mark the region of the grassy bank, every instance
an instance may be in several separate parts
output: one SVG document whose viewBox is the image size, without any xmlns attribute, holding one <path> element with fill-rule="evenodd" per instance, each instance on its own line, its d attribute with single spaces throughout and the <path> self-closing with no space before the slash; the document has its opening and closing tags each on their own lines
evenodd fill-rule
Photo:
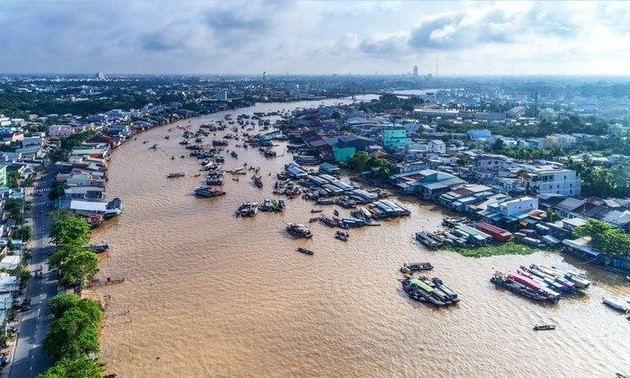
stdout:
<svg viewBox="0 0 630 378">
<path fill-rule="evenodd" d="M 499 243 L 497 242 L 477 247 L 461 247 L 450 244 L 446 244 L 442 248 L 446 250 L 450 250 L 459 253 L 464 256 L 469 257 L 483 257 L 503 255 L 529 255 L 540 250 L 537 248 L 521 244 L 514 241 L 510 241 L 505 243 Z"/>
</svg>

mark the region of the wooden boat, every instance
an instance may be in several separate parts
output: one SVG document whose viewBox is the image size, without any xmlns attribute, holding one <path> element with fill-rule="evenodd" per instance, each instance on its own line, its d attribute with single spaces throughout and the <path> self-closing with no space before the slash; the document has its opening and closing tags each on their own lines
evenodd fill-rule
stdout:
<svg viewBox="0 0 630 378">
<path fill-rule="evenodd" d="M 618 301 L 612 300 L 614 299 L 604 297 L 603 299 L 603 303 L 609 307 L 617 311 L 627 313 L 630 311 L 630 309 L 622 303 Z"/>
<path fill-rule="evenodd" d="M 532 328 L 537 331 L 544 330 L 555 330 L 556 328 L 556 326 L 554 325 L 536 325 Z"/>
<path fill-rule="evenodd" d="M 310 218 L 309 221 L 309 223 L 313 223 L 318 221 L 319 217 L 313 217 L 315 218 Z"/>
<path fill-rule="evenodd" d="M 177 172 L 175 173 L 171 173 L 167 175 L 167 178 L 173 178 L 184 177 L 185 175 L 185 173 L 183 172 Z"/>
<path fill-rule="evenodd" d="M 89 249 L 95 252 L 96 253 L 101 253 L 106 251 L 109 247 L 108 243 L 99 243 L 97 244 L 91 244 L 84 246 L 84 248 Z"/>
<path fill-rule="evenodd" d="M 335 216 L 339 216 L 339 214 L 338 210 L 334 209 L 333 212 L 333 213 Z"/>
<path fill-rule="evenodd" d="M 323 209 L 311 209 L 311 211 L 309 212 L 314 213 L 319 213 L 323 211 Z"/>
<path fill-rule="evenodd" d="M 405 263 L 403 265 L 400 269 L 401 272 L 405 273 L 409 272 L 409 273 L 417 271 L 433 270 L 433 266 L 431 263 L 427 262 L 422 262 L 420 263 L 413 263 L 409 264 Z"/>
<path fill-rule="evenodd" d="M 335 235 L 334 236 L 336 239 L 344 241 L 347 241 L 349 237 L 349 233 L 348 232 L 340 231 L 336 231 Z"/>
<path fill-rule="evenodd" d="M 302 247 L 298 247 L 297 250 L 298 252 L 303 253 L 309 255 L 313 255 L 314 253 L 313 251 Z"/>
</svg>

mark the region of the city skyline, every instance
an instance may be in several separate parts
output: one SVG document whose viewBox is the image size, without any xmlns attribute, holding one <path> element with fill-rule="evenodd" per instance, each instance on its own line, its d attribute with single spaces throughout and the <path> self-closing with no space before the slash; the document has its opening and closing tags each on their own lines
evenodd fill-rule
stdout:
<svg viewBox="0 0 630 378">
<path fill-rule="evenodd" d="M 103 72 L 107 74 L 261 74 L 264 70 L 269 75 L 286 74 L 411 74 L 414 65 L 419 66 L 419 75 L 515 75 L 630 75 L 630 51 L 625 47 L 630 36 L 630 6 L 624 2 L 511 2 L 321 1 L 189 2 L 99 1 L 91 2 L 69 1 L 60 2 L 6 1 L 0 11 L 0 18 L 7 27 L 0 37 L 3 53 L 0 59 L 0 73 L 88 73 Z"/>
</svg>

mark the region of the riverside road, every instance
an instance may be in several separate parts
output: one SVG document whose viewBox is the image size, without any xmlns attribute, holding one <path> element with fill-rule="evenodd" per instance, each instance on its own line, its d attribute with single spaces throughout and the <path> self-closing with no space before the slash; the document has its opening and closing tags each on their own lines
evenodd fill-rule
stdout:
<svg viewBox="0 0 630 378">
<path fill-rule="evenodd" d="M 10 367 L 9 377 L 16 378 L 26 378 L 35 377 L 42 372 L 51 364 L 51 359 L 42 351 L 42 342 L 48 331 L 52 316 L 47 306 L 48 300 L 57 293 L 57 281 L 56 274 L 49 271 L 47 261 L 47 254 L 54 249 L 49 242 L 50 223 L 47 192 L 42 196 L 33 196 L 33 203 L 32 216 L 33 226 L 32 257 L 29 268 L 33 275 L 26 291 L 25 298 L 31 298 L 31 309 L 19 313 L 21 320 L 18 327 L 19 335 Z M 53 174 L 48 170 L 38 182 L 35 188 L 39 190 L 50 187 Z M 39 271 L 42 273 L 41 278 L 35 278 L 35 273 Z"/>
</svg>

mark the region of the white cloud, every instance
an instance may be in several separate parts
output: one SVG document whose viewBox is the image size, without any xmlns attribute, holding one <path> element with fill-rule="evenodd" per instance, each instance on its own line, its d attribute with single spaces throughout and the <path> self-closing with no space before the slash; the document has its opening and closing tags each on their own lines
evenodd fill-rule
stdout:
<svg viewBox="0 0 630 378">
<path fill-rule="evenodd" d="M 132 1 L 52 2 L 5 0 L 0 11 L 0 21 L 5 27 L 0 35 L 0 72 L 46 72 L 229 73 L 285 72 L 336 73 L 408 72 L 413 65 L 432 66 L 436 55 L 440 55 L 441 64 L 452 67 L 451 72 L 465 74 L 509 74 L 515 66 L 531 67 L 526 73 L 601 73 L 630 74 L 630 51 L 626 48 L 630 35 L 630 9 L 625 2 L 504 2 L 324 1 L 181 1 Z"/>
</svg>

